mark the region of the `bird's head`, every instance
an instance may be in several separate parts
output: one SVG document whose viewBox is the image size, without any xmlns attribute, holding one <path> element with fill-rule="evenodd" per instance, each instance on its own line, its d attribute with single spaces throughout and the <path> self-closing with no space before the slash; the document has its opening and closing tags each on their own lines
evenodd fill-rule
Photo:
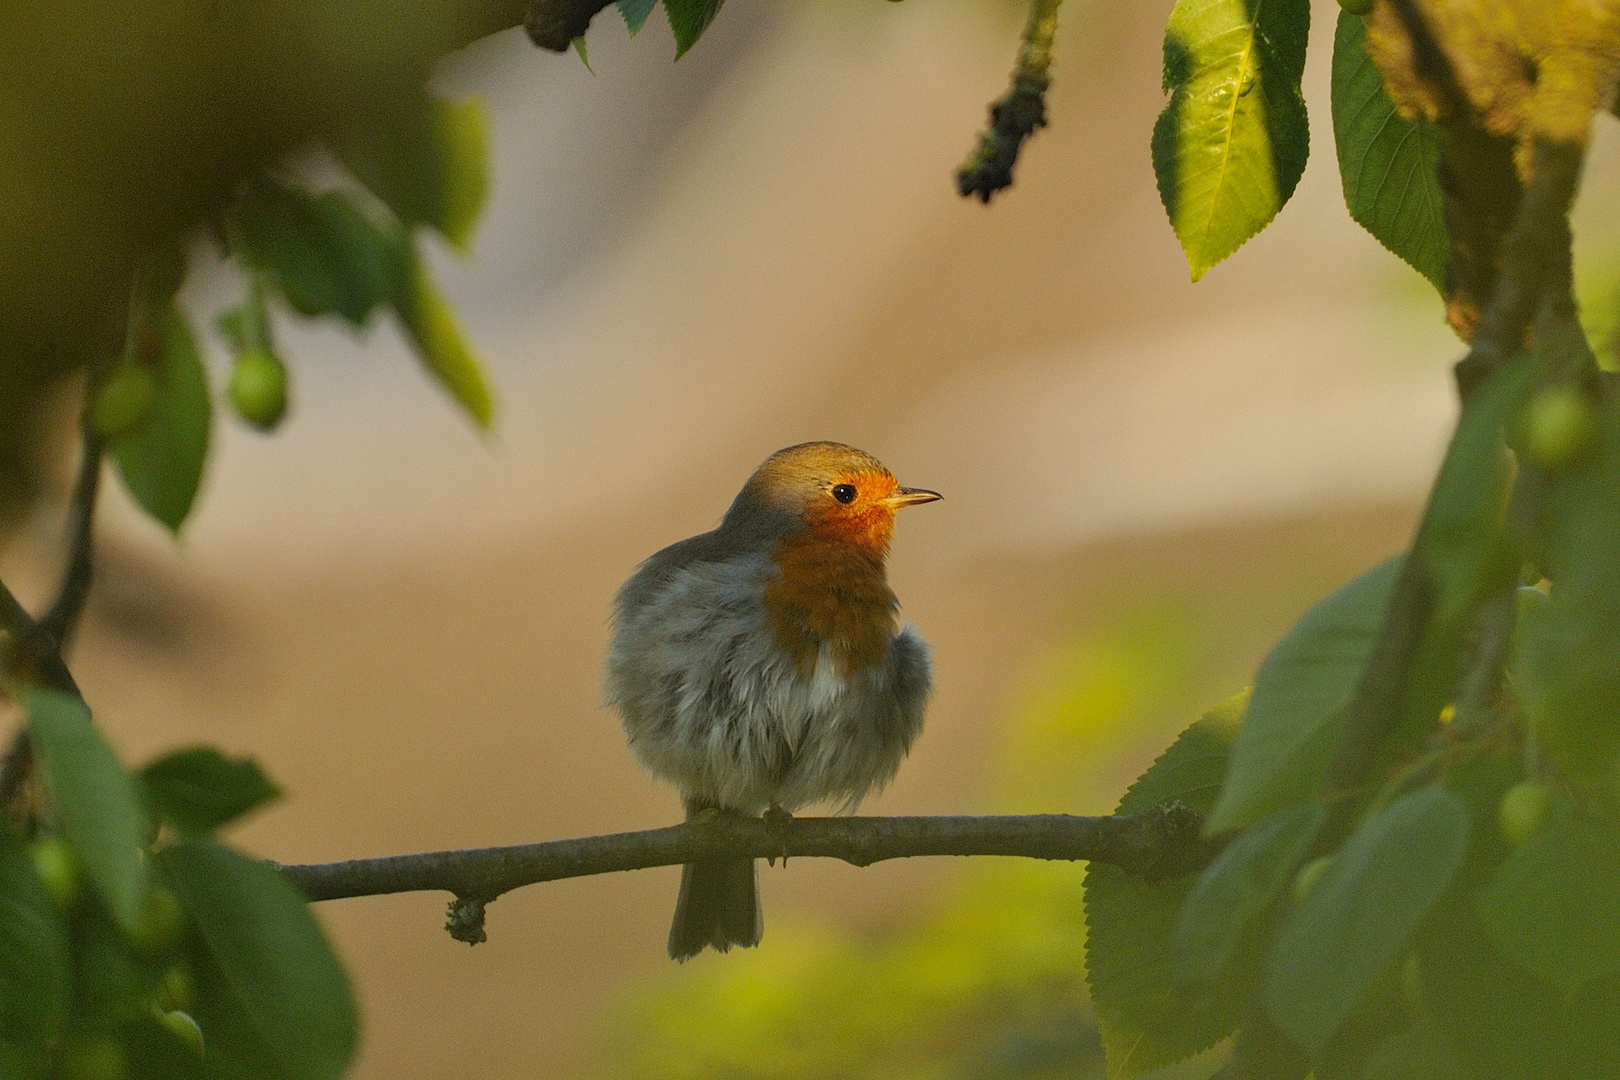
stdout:
<svg viewBox="0 0 1620 1080">
<path fill-rule="evenodd" d="M 900 486 L 893 474 L 872 456 L 847 445 L 830 442 L 810 442 L 782 449 L 767 459 L 750 478 L 728 512 L 722 527 L 775 538 L 806 529 L 821 537 L 845 541 L 880 555 L 887 551 L 896 512 L 906 506 L 938 500 L 942 497 L 934 491 Z"/>
</svg>

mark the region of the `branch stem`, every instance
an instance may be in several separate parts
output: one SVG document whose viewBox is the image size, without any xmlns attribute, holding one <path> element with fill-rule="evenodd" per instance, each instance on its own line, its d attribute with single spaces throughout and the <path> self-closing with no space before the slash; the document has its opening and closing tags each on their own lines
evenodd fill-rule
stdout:
<svg viewBox="0 0 1620 1080">
<path fill-rule="evenodd" d="M 1008 92 L 990 105 L 990 124 L 981 135 L 972 153 L 957 171 L 958 193 L 987 203 L 994 193 L 1012 185 L 1013 169 L 1025 140 L 1047 123 L 1045 97 L 1050 84 L 1050 65 L 1061 0 L 1031 0 L 1030 10 Z"/>
<path fill-rule="evenodd" d="M 83 430 L 80 464 L 69 504 L 67 526 L 71 538 L 69 553 L 58 594 L 39 622 L 39 628 L 55 642 L 59 651 L 66 646 L 86 603 L 93 575 L 93 552 L 94 512 L 98 492 L 104 446 L 101 438 L 86 425 Z"/>
<path fill-rule="evenodd" d="M 895 858 L 936 855 L 994 855 L 1105 862 L 1149 878 L 1161 878 L 1201 867 L 1217 849 L 1202 834 L 1202 816 L 1178 802 L 1133 815 L 1093 817 L 1067 815 L 795 818 L 783 823 L 730 814 L 659 829 L 505 847 L 423 853 L 313 865 L 281 866 L 282 874 L 313 901 L 417 891 L 446 891 L 464 899 L 488 901 L 514 888 L 546 881 L 679 864 L 723 854 L 758 858 L 831 857 L 859 866 Z"/>
<path fill-rule="evenodd" d="M 1519 207 L 1506 247 L 1504 263 L 1479 322 L 1471 350 L 1455 369 L 1464 411 L 1470 406 L 1476 389 L 1524 344 L 1525 332 L 1546 286 L 1556 289 L 1565 278 L 1559 273 L 1567 254 L 1569 232 L 1564 223 L 1576 190 L 1582 158 L 1580 147 L 1542 143 L 1536 147 L 1534 176 Z M 1381 746 L 1400 724 L 1417 656 L 1434 611 L 1438 588 L 1425 558 L 1432 502 L 1393 593 L 1378 639 L 1347 708 L 1344 728 L 1324 782 L 1324 800 L 1336 808 L 1336 820 L 1323 830 L 1319 843 L 1331 844 L 1337 841 L 1355 806 L 1345 796 L 1360 789 L 1369 778 Z"/>
</svg>

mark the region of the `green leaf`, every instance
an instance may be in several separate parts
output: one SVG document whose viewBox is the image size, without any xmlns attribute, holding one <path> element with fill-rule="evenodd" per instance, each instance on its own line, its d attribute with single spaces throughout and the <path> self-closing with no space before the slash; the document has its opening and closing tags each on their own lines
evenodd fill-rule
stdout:
<svg viewBox="0 0 1620 1080">
<path fill-rule="evenodd" d="M 386 231 L 355 207 L 347 195 L 334 191 L 314 196 L 263 179 L 249 185 L 229 224 L 250 266 L 263 274 L 297 312 L 309 317 L 336 313 L 357 327 L 365 325 L 374 307 L 399 293 L 410 274 L 411 253 L 407 241 Z"/>
<path fill-rule="evenodd" d="M 666 13 L 677 43 L 677 60 L 686 53 L 699 39 L 718 14 L 724 0 L 663 0 Z"/>
<path fill-rule="evenodd" d="M 68 1009 L 71 973 L 67 927 L 35 871 L 23 842 L 8 830 L 0 832 L 0 1075 L 36 1075 L 42 1068 L 47 1049 L 61 1029 Z"/>
<path fill-rule="evenodd" d="M 119 1034 L 128 1051 L 128 1065 L 127 1080 L 206 1080 L 210 1075 L 205 1060 L 154 1017 L 146 1016 L 125 1027 Z"/>
<path fill-rule="evenodd" d="M 1266 226 L 1292 194 L 1304 167 L 1308 151 L 1308 123 L 1301 88 L 1309 25 L 1309 0 L 1178 0 L 1169 18 L 1164 45 L 1164 83 L 1172 97 L 1153 128 L 1152 155 L 1161 198 L 1196 280 Z"/>
<path fill-rule="evenodd" d="M 1251 965 L 1235 964 L 1226 982 L 1197 999 L 1178 991 L 1173 981 L 1170 941 L 1181 908 L 1195 880 L 1193 873 L 1155 883 L 1103 864 L 1090 863 L 1086 873 L 1087 967 L 1111 1080 L 1122 1080 L 1192 1055 L 1219 1041 L 1236 1028 L 1247 993 L 1242 988 L 1255 977 Z M 1189 728 L 1131 787 L 1119 804 L 1118 813 L 1133 813 L 1176 799 L 1201 812 L 1206 811 L 1218 790 L 1243 704 L 1241 695 L 1217 708 Z"/>
<path fill-rule="evenodd" d="M 1345 199 L 1352 217 L 1385 246 L 1425 276 L 1439 290 L 1444 290 L 1449 244 L 1437 171 L 1440 151 L 1438 127 L 1426 119 L 1406 120 L 1397 113 L 1384 88 L 1382 76 L 1366 53 L 1366 26 L 1363 17 L 1340 12 L 1335 35 L 1332 77 L 1332 107 L 1335 138 Z"/>
<path fill-rule="evenodd" d="M 126 929 L 134 926 L 142 911 L 148 884 L 148 869 L 140 854 L 148 833 L 148 824 L 133 781 L 92 723 L 90 711 L 78 697 L 51 689 L 31 688 L 22 691 L 21 702 L 28 716 L 29 729 L 62 831 L 82 860 L 86 874 L 114 918 Z"/>
<path fill-rule="evenodd" d="M 199 930 L 205 951 L 198 959 L 199 1000 L 195 1015 L 205 1034 L 210 1062 L 226 1077 L 328 1080 L 341 1075 L 354 1054 L 359 1024 L 347 977 L 301 894 L 269 866 L 209 841 L 188 839 L 159 853 L 155 860 Z"/>
<path fill-rule="evenodd" d="M 157 979 L 149 966 L 134 954 L 128 934 L 115 925 L 103 911 L 93 908 L 79 913 L 73 929 L 73 1019 L 77 1025 L 93 1028 L 105 1028 L 118 1025 L 143 1011 L 142 997 L 151 992 Z"/>
<path fill-rule="evenodd" d="M 1419 1021 L 1389 1037 L 1376 1047 L 1366 1060 L 1361 1073 L 1364 1080 L 1465 1080 L 1460 1064 L 1441 1033 L 1428 1024 Z"/>
<path fill-rule="evenodd" d="M 213 747 L 199 746 L 175 751 L 148 764 L 139 775 L 149 804 L 181 833 L 204 833 L 236 819 L 266 802 L 279 797 L 280 791 L 252 759 L 228 759 Z"/>
<path fill-rule="evenodd" d="M 1312 800 L 1318 793 L 1342 723 L 1343 707 L 1353 691 L 1383 621 L 1403 560 L 1396 556 L 1363 574 L 1314 606 L 1271 651 L 1260 666 L 1233 753 L 1231 767 L 1208 824 L 1210 832 L 1240 827 L 1259 821 L 1281 809 Z"/>
<path fill-rule="evenodd" d="M 657 5 L 658 0 L 617 0 L 617 7 L 626 25 L 630 35 L 634 36 L 642 27 Z"/>
<path fill-rule="evenodd" d="M 1423 988 L 1423 1013 L 1444 1033 L 1449 1047 L 1461 1061 L 1468 1080 L 1591 1080 L 1620 1074 L 1620 976 L 1605 976 L 1590 982 L 1571 999 L 1502 954 L 1478 921 L 1475 897 L 1452 891 L 1425 926 L 1418 944 Z"/>
<path fill-rule="evenodd" d="M 341 141 L 340 152 L 347 167 L 408 226 L 429 225 L 458 250 L 466 250 L 475 224 L 487 200 L 489 185 L 489 135 L 487 114 L 479 97 L 447 102 L 421 93 L 391 101 L 388 112 L 370 115 L 352 127 Z"/>
<path fill-rule="evenodd" d="M 1519 629 L 1513 667 L 1522 703 L 1539 739 L 1566 775 L 1580 787 L 1601 782 L 1620 762 L 1620 634 L 1620 520 L 1620 404 L 1609 394 L 1599 404 L 1600 427 L 1596 445 L 1573 470 L 1553 476 L 1545 496 L 1543 569 L 1553 583 L 1546 609 Z"/>
<path fill-rule="evenodd" d="M 493 396 L 479 363 L 466 346 L 452 308 L 439 292 L 422 261 L 418 258 L 414 263 L 409 287 L 396 298 L 397 311 L 423 362 L 440 383 L 474 420 L 481 429 L 488 429 L 493 419 Z"/>
<path fill-rule="evenodd" d="M 1465 632 L 1479 601 L 1517 570 L 1502 527 L 1513 471 L 1505 439 L 1506 428 L 1528 393 L 1534 368 L 1530 353 L 1520 350 L 1475 391 L 1463 411 L 1436 480 L 1415 547 L 1441 588 L 1433 618 Z"/>
<path fill-rule="evenodd" d="M 1266 964 L 1265 1005 L 1276 1026 L 1312 1055 L 1320 1051 L 1377 979 L 1394 969 L 1419 925 L 1448 888 L 1467 854 L 1470 816 L 1460 797 L 1442 787 L 1426 787 L 1403 796 L 1360 825 L 1273 939 Z"/>
<path fill-rule="evenodd" d="M 167 300 L 154 310 L 149 321 L 143 324 L 137 335 L 155 334 L 154 398 L 143 419 L 133 430 L 110 443 L 110 451 L 130 494 L 153 517 L 176 533 L 189 514 L 197 494 L 210 441 L 211 405 L 206 373 L 185 317 Z"/>
<path fill-rule="evenodd" d="M 1250 828 L 1224 850 L 1197 880 L 1180 912 L 1171 941 L 1175 980 L 1183 985 L 1208 983 L 1218 978 L 1229 966 L 1250 923 L 1274 902 L 1288 884 L 1299 861 L 1319 829 L 1325 813 L 1321 804 L 1310 803 L 1282 811 Z"/>
<path fill-rule="evenodd" d="M 1532 973 L 1569 996 L 1593 979 L 1620 971 L 1620 836 L 1588 819 L 1566 803 L 1555 808 L 1546 826 L 1509 856 L 1475 898 L 1481 922 L 1501 951 Z"/>
</svg>

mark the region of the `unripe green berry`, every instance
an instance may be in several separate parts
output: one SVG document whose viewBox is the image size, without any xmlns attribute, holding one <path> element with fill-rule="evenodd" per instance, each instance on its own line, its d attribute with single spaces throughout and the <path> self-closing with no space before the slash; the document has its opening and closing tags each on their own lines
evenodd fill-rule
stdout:
<svg viewBox="0 0 1620 1080">
<path fill-rule="evenodd" d="M 1333 856 L 1322 856 L 1305 863 L 1298 872 L 1292 884 L 1292 895 L 1296 903 L 1303 901 L 1312 890 L 1331 864 Z"/>
<path fill-rule="evenodd" d="M 1350 15 L 1365 16 L 1371 12 L 1374 5 L 1374 0 L 1339 0 L 1341 9 Z"/>
<path fill-rule="evenodd" d="M 119 365 L 95 391 L 89 404 L 88 417 L 91 428 L 104 439 L 116 440 L 132 432 L 150 413 L 156 394 L 155 381 L 150 371 L 138 364 L 124 363 Z"/>
<path fill-rule="evenodd" d="M 195 1003 L 195 986 L 188 969 L 183 964 L 173 964 L 163 972 L 159 985 L 153 995 L 153 1003 L 162 1011 L 166 1012 L 178 1010 L 189 1011 Z"/>
<path fill-rule="evenodd" d="M 1590 444 L 1597 430 L 1597 415 L 1591 403 L 1578 389 L 1571 387 L 1556 387 L 1539 392 L 1528 405 L 1525 450 L 1530 459 L 1545 468 L 1554 469 L 1565 465 Z"/>
<path fill-rule="evenodd" d="M 182 1041 L 199 1056 L 204 1055 L 204 1040 L 202 1031 L 194 1018 L 185 1011 L 175 1010 L 161 1014 L 159 1022 Z"/>
<path fill-rule="evenodd" d="M 1503 837 L 1514 847 L 1522 846 L 1544 826 L 1551 804 L 1551 793 L 1547 787 L 1534 781 L 1523 781 L 1510 788 L 1504 795 L 1498 807 L 1498 823 Z"/>
<path fill-rule="evenodd" d="M 154 885 L 148 892 L 139 918 L 128 930 L 127 936 L 132 947 L 142 955 L 152 955 L 166 951 L 178 945 L 185 929 L 186 919 L 184 911 L 174 894 L 162 886 Z"/>
<path fill-rule="evenodd" d="M 60 1050 L 57 1074 L 64 1080 L 123 1080 L 127 1072 L 127 1058 L 124 1045 L 108 1036 L 94 1036 L 67 1042 Z"/>
<path fill-rule="evenodd" d="M 56 835 L 46 835 L 30 844 L 30 854 L 36 871 L 53 901 L 62 909 L 69 909 L 76 903 L 81 891 L 81 873 L 77 855 L 65 839 Z"/>
<path fill-rule="evenodd" d="M 271 430 L 280 422 L 287 408 L 287 376 L 282 362 L 272 353 L 263 349 L 249 349 L 237 358 L 230 380 L 228 390 L 233 407 L 244 421 L 261 430 Z"/>
</svg>

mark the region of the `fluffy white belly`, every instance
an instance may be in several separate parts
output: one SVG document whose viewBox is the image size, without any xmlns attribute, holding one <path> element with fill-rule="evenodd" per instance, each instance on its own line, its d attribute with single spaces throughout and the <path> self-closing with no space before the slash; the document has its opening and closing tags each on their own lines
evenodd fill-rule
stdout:
<svg viewBox="0 0 1620 1080">
<path fill-rule="evenodd" d="M 607 697 L 621 712 L 633 753 L 650 772 L 674 782 L 691 801 L 753 813 L 774 803 L 790 810 L 829 800 L 847 809 L 891 779 L 920 728 L 931 677 L 927 647 L 908 626 L 891 640 L 882 661 L 845 676 L 839 672 L 828 645 L 823 644 L 812 670 L 802 673 L 766 625 L 761 583 L 775 568 L 764 556 L 688 565 L 631 605 L 622 598 L 607 670 Z"/>
</svg>

